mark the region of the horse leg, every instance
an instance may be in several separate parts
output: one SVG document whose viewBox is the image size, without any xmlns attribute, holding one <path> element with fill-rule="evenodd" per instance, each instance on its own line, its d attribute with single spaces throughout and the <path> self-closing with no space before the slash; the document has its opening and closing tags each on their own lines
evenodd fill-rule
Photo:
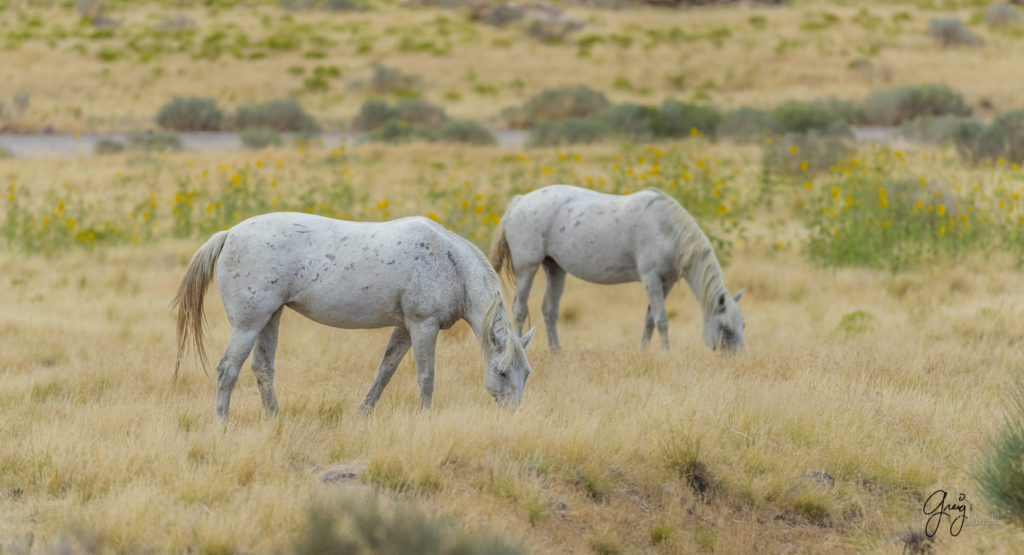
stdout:
<svg viewBox="0 0 1024 555">
<path fill-rule="evenodd" d="M 372 412 L 384 389 L 389 382 L 397 368 L 412 344 L 409 331 L 405 327 L 397 326 L 393 331 L 386 346 L 385 351 L 378 367 L 374 381 L 369 391 L 358 409 L 364 414 L 368 414 Z"/>
<path fill-rule="evenodd" d="M 434 368 L 436 343 L 439 327 L 436 321 L 428 319 L 410 326 L 409 329 L 420 391 L 420 401 L 421 409 L 427 409 L 431 407 L 434 382 Z"/>
<path fill-rule="evenodd" d="M 216 416 L 221 420 L 226 422 L 228 417 L 231 393 L 236 382 L 241 368 L 253 347 L 259 333 L 259 329 L 248 329 L 244 330 L 232 327 L 229 341 L 224 354 L 217 366 L 218 377 L 217 382 L 216 407 Z"/>
<path fill-rule="evenodd" d="M 268 416 L 276 415 L 279 410 L 273 386 L 274 374 L 275 374 L 274 363 L 278 338 L 279 324 L 284 307 L 277 310 L 260 332 L 257 338 L 253 352 L 252 369 L 261 397 L 264 410 Z"/>
<path fill-rule="evenodd" d="M 646 347 L 651 337 L 652 337 L 655 326 L 655 320 L 652 314 L 651 305 L 649 304 L 647 308 L 641 342 L 642 347 Z M 674 283 L 662 284 L 663 290 L 663 296 L 666 300 L 670 291 L 674 285 Z"/>
<path fill-rule="evenodd" d="M 663 284 L 660 277 L 655 272 L 642 276 L 642 281 L 649 304 L 647 317 L 648 321 L 653 320 L 653 324 L 657 327 L 662 340 L 662 349 L 668 351 L 668 340 L 667 331 L 668 325 L 665 304 L 666 288 Z M 649 340 L 650 336 L 647 332 L 647 323 L 645 320 L 644 336 L 642 339 L 642 345 L 646 345 L 645 339 Z"/>
<path fill-rule="evenodd" d="M 516 267 L 515 275 L 516 281 L 516 290 L 512 308 L 517 330 L 517 335 L 522 335 L 522 329 L 528 315 L 528 308 L 527 303 L 532 284 L 538 268 L 538 264 L 527 264 L 523 263 Z"/>
<path fill-rule="evenodd" d="M 543 264 L 547 280 L 547 286 L 542 306 L 542 311 L 548 338 L 549 347 L 551 351 L 556 352 L 560 350 L 557 329 L 557 320 L 559 312 L 560 299 L 563 293 L 566 277 L 566 271 L 551 259 L 547 257 Z"/>
</svg>

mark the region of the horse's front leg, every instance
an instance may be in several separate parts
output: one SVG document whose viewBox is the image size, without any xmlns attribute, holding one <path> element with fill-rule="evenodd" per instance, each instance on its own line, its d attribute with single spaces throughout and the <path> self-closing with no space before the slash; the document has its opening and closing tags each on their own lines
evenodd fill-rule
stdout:
<svg viewBox="0 0 1024 555">
<path fill-rule="evenodd" d="M 642 281 L 648 301 L 648 306 L 642 338 L 642 347 L 647 345 L 653 333 L 653 328 L 657 327 L 661 340 L 663 350 L 668 351 L 669 347 L 668 340 L 668 321 L 665 304 L 665 300 L 674 283 L 664 284 L 656 273 L 642 275 Z"/>
<path fill-rule="evenodd" d="M 420 390 L 420 401 L 421 409 L 427 409 L 431 407 L 434 382 L 434 368 L 436 341 L 439 330 L 439 325 L 435 320 L 429 319 L 409 326 L 412 347 L 417 373 L 417 377 Z"/>
<path fill-rule="evenodd" d="M 401 361 L 411 346 L 410 332 L 405 327 L 397 326 L 392 332 L 377 370 L 374 382 L 360 406 L 360 412 L 367 414 L 372 412 L 384 389 L 386 387 Z"/>
</svg>

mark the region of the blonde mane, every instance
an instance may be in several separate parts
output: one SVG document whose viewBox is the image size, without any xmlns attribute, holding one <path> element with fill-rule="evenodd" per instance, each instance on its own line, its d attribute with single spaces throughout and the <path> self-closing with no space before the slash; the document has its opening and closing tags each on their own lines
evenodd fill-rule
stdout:
<svg viewBox="0 0 1024 555">
<path fill-rule="evenodd" d="M 485 359 L 490 360 L 498 346 L 493 339 L 494 336 L 504 337 L 506 341 L 506 347 L 497 367 L 504 370 L 514 364 L 526 364 L 525 349 L 515 347 L 519 345 L 519 337 L 507 315 L 505 306 L 499 288 L 485 314 L 481 330 L 481 343 Z"/>
<path fill-rule="evenodd" d="M 722 294 L 728 294 L 722 276 L 722 270 L 709 239 L 686 209 L 673 198 L 659 189 L 651 188 L 645 190 L 656 194 L 655 198 L 651 200 L 648 206 L 655 205 L 667 210 L 667 214 L 671 219 L 674 240 L 676 244 L 676 269 L 680 277 L 692 271 L 696 277 L 697 297 L 704 315 L 711 314 L 715 309 L 716 300 Z"/>
</svg>

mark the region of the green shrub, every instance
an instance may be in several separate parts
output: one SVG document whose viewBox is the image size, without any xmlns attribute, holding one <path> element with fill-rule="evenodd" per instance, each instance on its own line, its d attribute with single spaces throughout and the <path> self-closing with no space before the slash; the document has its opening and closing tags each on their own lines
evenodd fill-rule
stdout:
<svg viewBox="0 0 1024 555">
<path fill-rule="evenodd" d="M 665 100 L 652 124 L 652 130 L 656 136 L 673 138 L 690 136 L 694 130 L 701 134 L 711 137 L 715 137 L 724 117 L 719 111 L 711 107 L 680 102 L 673 100 Z"/>
<path fill-rule="evenodd" d="M 999 516 L 1018 526 L 1024 526 L 1024 463 L 1024 409 L 1024 383 L 1018 382 L 1010 394 L 1009 404 L 1003 425 L 993 438 L 989 439 L 989 444 L 984 453 L 980 468 L 975 477 L 984 495 L 996 510 Z"/>
<path fill-rule="evenodd" d="M 254 127 L 244 129 L 240 132 L 239 137 L 244 145 L 249 148 L 258 149 L 273 146 L 278 146 L 282 144 L 282 139 L 279 133 L 275 130 L 270 128 Z"/>
<path fill-rule="evenodd" d="M 220 129 L 223 121 L 224 114 L 218 106 L 216 99 L 192 96 L 185 97 L 175 96 L 171 101 L 163 106 L 159 111 L 156 118 L 157 123 L 163 128 L 181 131 L 212 131 Z"/>
<path fill-rule="evenodd" d="M 1004 113 L 999 116 L 987 127 L 976 121 L 964 121 L 955 129 L 953 139 L 962 160 L 974 163 L 986 160 L 993 161 L 1001 159 L 1016 163 L 1024 163 L 1024 109 Z"/>
<path fill-rule="evenodd" d="M 344 499 L 332 505 L 311 507 L 304 528 L 289 551 L 301 555 L 309 555 L 327 553 L 341 553 L 355 555 L 369 555 L 383 553 L 417 553 L 428 555 L 516 555 L 527 552 L 522 548 L 512 544 L 498 536 L 468 532 L 460 528 L 454 520 L 429 516 L 417 509 L 403 503 L 397 504 L 394 508 L 386 509 L 376 499 L 368 497 L 362 500 Z"/>
<path fill-rule="evenodd" d="M 984 13 L 984 20 L 987 25 L 992 26 L 1006 26 L 1019 23 L 1021 20 L 1021 14 L 1014 6 L 1007 4 L 993 4 L 986 9 Z"/>
<path fill-rule="evenodd" d="M 610 105 L 589 118 L 595 120 L 604 131 L 605 135 L 612 135 L 616 137 L 634 142 L 648 141 L 654 137 L 653 127 L 659 116 L 658 110 L 654 108 L 631 104 Z"/>
<path fill-rule="evenodd" d="M 384 95 L 399 94 L 406 96 L 417 96 L 422 87 L 422 80 L 418 75 L 404 72 L 398 69 L 390 68 L 378 64 L 375 65 L 370 79 L 369 86 L 370 90 L 375 93 Z"/>
<path fill-rule="evenodd" d="M 359 114 L 353 119 L 352 126 L 357 131 L 367 131 L 375 129 L 396 116 L 396 112 L 385 102 L 377 100 L 371 100 L 364 103 L 360 110 Z"/>
<path fill-rule="evenodd" d="M 469 120 L 454 120 L 446 123 L 439 129 L 437 137 L 440 141 L 472 144 L 479 145 L 493 145 L 497 143 L 496 139 L 492 133 L 484 127 L 476 122 Z"/>
<path fill-rule="evenodd" d="M 237 109 L 234 120 L 235 127 L 241 129 L 256 127 L 268 128 L 283 132 L 289 131 L 300 132 L 306 131 L 319 132 L 319 127 L 313 118 L 292 98 L 282 98 L 269 101 L 262 104 L 241 106 Z"/>
<path fill-rule="evenodd" d="M 1002 234 L 1000 227 L 989 222 L 990 216 L 976 204 L 980 196 L 959 195 L 940 184 L 927 184 L 923 179 L 898 176 L 903 163 L 898 156 L 878 154 L 873 162 L 879 166 L 868 170 L 861 165 L 850 167 L 819 184 L 819 192 L 809 203 L 809 236 L 806 250 L 810 257 L 826 265 L 876 267 L 897 270 L 912 266 L 926 259 L 955 256 L 980 251 L 999 242 Z M 879 180 L 878 174 L 898 175 Z"/>
<path fill-rule="evenodd" d="M 924 116 L 938 116 L 942 115 L 967 116 L 972 115 L 972 108 L 964 99 L 961 94 L 946 85 L 938 84 L 927 84 L 923 85 L 911 85 L 876 91 L 870 94 L 864 102 L 864 122 L 877 125 L 897 125 Z"/>
<path fill-rule="evenodd" d="M 124 151 L 126 147 L 124 143 L 116 140 L 103 138 L 103 139 L 98 140 L 94 147 L 94 153 L 98 155 L 113 154 L 119 153 Z"/>
<path fill-rule="evenodd" d="M 820 134 L 849 135 L 850 131 L 848 122 L 831 110 L 818 103 L 808 102 L 788 101 L 772 110 L 771 114 L 775 121 L 778 132 L 805 134 L 812 131 Z"/>
<path fill-rule="evenodd" d="M 415 99 L 409 99 L 398 102 L 395 106 L 395 118 L 412 125 L 417 125 L 432 128 L 438 128 L 448 120 L 447 116 L 442 108 L 421 100 Z"/>
<path fill-rule="evenodd" d="M 766 111 L 748 107 L 744 107 L 725 113 L 718 129 L 719 134 L 739 142 L 761 142 L 778 132 L 778 125 L 772 114 Z"/>
<path fill-rule="evenodd" d="M 364 11 L 370 8 L 368 3 L 360 0 L 280 0 L 279 4 L 285 9 L 294 10 L 310 10 L 341 11 Z"/>
<path fill-rule="evenodd" d="M 527 127 L 546 121 L 554 121 L 586 117 L 610 105 L 604 94 L 585 85 L 577 85 L 564 87 L 547 89 L 526 101 L 522 108 L 521 116 Z"/>
<path fill-rule="evenodd" d="M 540 147 L 599 142 L 608 135 L 608 130 L 601 121 L 591 118 L 572 118 L 559 121 L 546 121 L 540 123 L 530 130 L 526 142 L 526 147 Z"/>
<path fill-rule="evenodd" d="M 168 151 L 181 150 L 182 146 L 182 142 L 180 138 L 176 133 L 168 132 L 137 131 L 129 134 L 128 139 L 129 145 L 133 148 L 148 151 Z"/>
<path fill-rule="evenodd" d="M 983 43 L 977 36 L 966 27 L 962 21 L 957 18 L 933 18 L 930 22 L 928 30 L 928 35 L 934 38 L 942 47 L 971 46 L 979 46 Z"/>
<path fill-rule="evenodd" d="M 920 116 L 900 126 L 900 134 L 905 138 L 911 141 L 929 143 L 940 144 L 954 141 L 957 130 L 965 123 L 973 121 L 969 118 L 951 115 L 942 115 L 938 116 Z"/>
<path fill-rule="evenodd" d="M 848 156 L 853 151 L 845 139 L 832 134 L 823 134 L 814 131 L 807 133 L 791 133 L 774 139 L 764 148 L 763 163 L 766 173 L 770 175 L 807 177 L 827 171 Z"/>
</svg>

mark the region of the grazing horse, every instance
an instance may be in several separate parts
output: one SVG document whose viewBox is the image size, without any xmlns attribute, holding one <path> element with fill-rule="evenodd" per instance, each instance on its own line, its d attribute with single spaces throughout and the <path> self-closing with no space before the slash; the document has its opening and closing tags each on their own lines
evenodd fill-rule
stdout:
<svg viewBox="0 0 1024 555">
<path fill-rule="evenodd" d="M 435 344 L 439 330 L 449 328 L 460 319 L 466 320 L 480 341 L 486 361 L 484 387 L 501 404 L 519 404 L 530 369 L 524 350 L 533 335 L 533 330 L 520 339 L 507 316 L 498 277 L 479 248 L 427 218 L 415 217 L 379 223 L 356 223 L 300 213 L 271 213 L 251 218 L 213 236 L 194 254 L 172 304 L 178 310 L 177 333 L 178 345 L 175 376 L 190 339 L 205 368 L 203 341 L 203 298 L 214 273 L 231 329 L 228 345 L 217 366 L 216 416 L 227 420 L 231 393 L 244 362 L 255 345 L 252 367 L 266 412 L 273 415 L 279 410 L 273 387 L 274 363 L 280 318 L 285 305 L 318 323 L 341 328 L 367 328 L 394 327 L 372 385 L 360 408 L 370 413 L 407 351 L 412 347 L 418 378 L 421 408 L 429 408 L 433 393 Z"/>
<path fill-rule="evenodd" d="M 646 347 L 656 326 L 660 334 L 663 348 L 668 350 L 666 296 L 680 278 L 685 280 L 700 304 L 703 314 L 703 341 L 713 349 L 732 351 L 742 350 L 745 324 L 737 304 L 743 292 L 730 296 L 723 282 L 721 269 L 710 242 L 689 213 L 671 197 L 658 189 L 648 189 L 627 195 L 612 195 L 567 185 L 553 185 L 513 198 L 504 214 L 490 253 L 491 263 L 500 274 L 502 269 L 515 280 L 514 317 L 519 331 L 527 317 L 527 300 L 538 266 L 544 268 L 548 282 L 542 308 L 550 348 L 557 351 L 559 344 L 556 323 L 567 272 L 588 282 L 610 284 L 641 281 L 649 302 L 641 342 Z"/>
</svg>

